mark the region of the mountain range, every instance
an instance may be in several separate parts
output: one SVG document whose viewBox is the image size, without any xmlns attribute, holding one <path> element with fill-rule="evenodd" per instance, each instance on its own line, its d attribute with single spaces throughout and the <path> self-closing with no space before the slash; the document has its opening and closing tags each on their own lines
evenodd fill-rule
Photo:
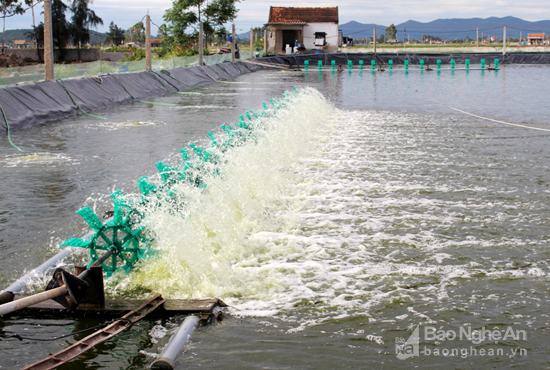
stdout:
<svg viewBox="0 0 550 370">
<path fill-rule="evenodd" d="M 32 32 L 32 29 L 15 29 L 11 30 L 5 30 L 5 41 L 7 45 L 14 40 L 25 40 L 31 38 L 27 35 Z M 102 44 L 106 37 L 107 37 L 105 33 L 95 32 L 97 31 L 90 31 L 90 43 L 93 45 L 98 45 Z M 0 31 L 0 44 L 2 41 L 3 33 Z"/>
<path fill-rule="evenodd" d="M 506 26 L 506 36 L 516 38 L 522 37 L 526 38 L 528 33 L 543 33 L 550 34 L 550 20 L 531 22 L 515 17 L 510 16 L 499 18 L 498 17 L 461 19 L 456 18 L 452 19 L 438 19 L 430 22 L 424 23 L 412 20 L 396 25 L 398 40 L 403 41 L 404 35 L 411 40 L 421 40 L 423 35 L 429 35 L 435 37 L 439 37 L 444 40 L 463 39 L 467 37 L 475 40 L 476 36 L 476 29 L 479 29 L 479 37 L 486 36 L 492 36 L 503 37 L 503 27 Z M 354 21 L 338 25 L 344 36 L 355 38 L 369 38 L 373 36 L 373 29 L 376 28 L 377 36 L 385 33 L 387 26 L 375 24 L 365 24 Z"/>
</svg>

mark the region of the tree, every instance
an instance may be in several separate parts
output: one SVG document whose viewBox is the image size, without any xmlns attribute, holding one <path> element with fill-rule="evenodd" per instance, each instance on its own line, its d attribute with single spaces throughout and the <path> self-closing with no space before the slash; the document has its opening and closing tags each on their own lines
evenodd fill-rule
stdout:
<svg viewBox="0 0 550 370">
<path fill-rule="evenodd" d="M 105 41 L 105 42 L 113 45 L 118 46 L 122 44 L 125 38 L 125 31 L 117 26 L 112 20 L 109 26 L 109 31 L 106 33 L 107 37 Z"/>
<path fill-rule="evenodd" d="M 145 40 L 145 28 L 143 22 L 140 21 L 133 26 L 128 29 L 125 36 L 126 41 L 135 42 L 144 42 Z"/>
<path fill-rule="evenodd" d="M 37 53 L 38 59 L 40 62 L 42 61 L 40 52 L 40 48 L 43 47 L 44 41 L 44 35 L 43 24 L 42 22 L 37 26 L 33 26 L 33 29 L 30 31 L 25 33 L 25 37 L 36 40 L 37 46 Z"/>
<path fill-rule="evenodd" d="M 51 7 L 51 22 L 54 48 L 55 47 L 59 48 L 59 60 L 64 60 L 66 46 L 71 38 L 71 28 L 65 17 L 65 13 L 68 7 L 62 0 L 52 0 Z M 38 26 L 34 27 L 33 31 L 26 34 L 35 38 L 37 42 L 37 51 L 44 43 L 44 23 L 40 22 Z"/>
<path fill-rule="evenodd" d="M 65 49 L 67 44 L 71 38 L 71 31 L 70 26 L 66 20 L 65 13 L 69 7 L 61 0 L 53 0 L 51 4 L 51 13 L 52 25 L 53 41 L 54 45 L 59 49 L 59 59 L 64 61 L 65 53 Z M 41 31 L 43 35 L 44 26 L 42 22 L 38 27 L 41 27 Z"/>
<path fill-rule="evenodd" d="M 264 34 L 265 26 L 263 27 L 254 27 L 252 31 L 253 32 L 254 40 L 254 47 L 258 49 L 258 47 L 263 49 L 264 43 Z"/>
<path fill-rule="evenodd" d="M 391 24 L 390 26 L 386 28 L 386 38 L 388 42 L 398 41 L 397 40 L 397 32 L 396 28 L 394 24 Z"/>
<path fill-rule="evenodd" d="M 72 19 L 72 34 L 74 42 L 77 47 L 79 60 L 81 60 L 80 49 L 81 44 L 89 43 L 90 38 L 89 27 L 95 27 L 98 25 L 103 25 L 103 20 L 98 16 L 97 16 L 93 10 L 89 9 L 89 4 L 90 6 L 94 0 L 74 0 L 70 6 L 70 9 L 73 14 Z"/>
<path fill-rule="evenodd" d="M 233 21 L 236 17 L 238 10 L 235 4 L 241 0 L 216 0 L 212 1 L 202 0 L 174 0 L 172 8 L 168 9 L 164 15 L 164 19 L 167 25 L 167 36 L 164 42 L 176 45 L 184 45 L 189 43 L 189 36 L 186 32 L 189 27 L 194 30 L 192 37 L 197 38 L 199 27 L 200 22 L 203 22 L 204 34 L 207 44 L 213 35 L 223 33 L 223 24 Z"/>
<path fill-rule="evenodd" d="M 162 25 L 158 27 L 157 36 L 158 39 L 162 39 L 161 40 L 167 36 L 167 28 L 166 24 L 162 24 Z"/>
<path fill-rule="evenodd" d="M 10 17 L 17 14 L 24 14 L 25 10 L 22 3 L 18 0 L 1 0 L 0 5 L 0 12 L 2 13 L 3 23 L 2 47 L 2 51 L 5 47 L 5 29 L 6 17 Z M 31 1 L 29 0 L 25 0 L 25 4 L 30 5 Z"/>
</svg>

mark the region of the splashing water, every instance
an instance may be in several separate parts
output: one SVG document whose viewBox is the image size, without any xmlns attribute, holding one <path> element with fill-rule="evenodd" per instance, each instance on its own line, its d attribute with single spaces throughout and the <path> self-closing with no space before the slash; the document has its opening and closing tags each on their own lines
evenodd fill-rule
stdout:
<svg viewBox="0 0 550 370">
<path fill-rule="evenodd" d="M 482 315 L 486 301 L 497 302 L 504 307 L 513 306 L 505 290 L 497 292 L 502 279 L 523 279 L 527 276 L 537 281 L 548 276 L 547 253 L 529 238 L 547 227 L 543 214 L 545 198 L 525 194 L 524 199 L 511 195 L 520 190 L 513 182 L 504 189 L 497 184 L 508 176 L 506 163 L 512 161 L 497 152 L 485 153 L 486 147 L 468 135 L 444 137 L 436 128 L 457 126 L 453 118 L 398 113 L 336 110 L 315 90 L 305 89 L 274 117 L 263 120 L 255 140 L 221 155 L 220 174 L 208 176 L 205 189 L 180 185 L 177 190 L 181 201 L 156 210 L 145 222 L 155 237 L 156 247 L 164 251 L 162 259 L 145 263 L 126 278 L 108 283 L 121 294 L 155 290 L 170 298 L 218 297 L 240 309 L 239 315 L 277 316 L 300 325 L 290 329 L 297 333 L 321 322 L 363 315 L 373 322 L 435 322 L 443 316 Z M 511 222 L 520 232 L 507 232 Z M 461 129 L 468 133 L 470 123 L 464 123 Z M 521 209 L 529 209 L 529 218 L 522 214 Z M 494 287 L 485 292 L 485 284 Z M 471 296 L 475 289 L 480 297 Z M 452 137 L 455 143 L 445 144 Z"/>
<path fill-rule="evenodd" d="M 258 263 L 257 257 L 267 252 L 289 254 L 293 249 L 292 237 L 274 248 L 264 242 L 265 233 L 273 233 L 293 227 L 295 219 L 280 216 L 287 206 L 295 207 L 285 200 L 291 185 L 297 183 L 302 176 L 297 169 L 303 165 L 303 160 L 319 150 L 318 134 L 331 129 L 331 117 L 335 111 L 319 92 L 307 88 L 296 96 L 291 97 L 287 104 L 291 109 L 281 109 L 273 118 L 261 118 L 253 141 L 224 153 L 211 150 L 214 155 L 220 157 L 219 174 L 203 174 L 204 182 L 209 185 L 203 189 L 188 185 L 177 185 L 174 189 L 179 200 L 171 203 L 169 207 L 155 210 L 145 222 L 148 230 L 155 236 L 155 247 L 163 251 L 163 257 L 156 261 L 148 261 L 123 281 L 113 280 L 113 290 L 120 292 L 148 289 L 160 292 L 167 297 L 180 298 L 214 296 L 227 298 L 255 296 L 284 285 L 284 281 L 278 278 L 264 280 L 258 285 L 252 284 Z"/>
</svg>

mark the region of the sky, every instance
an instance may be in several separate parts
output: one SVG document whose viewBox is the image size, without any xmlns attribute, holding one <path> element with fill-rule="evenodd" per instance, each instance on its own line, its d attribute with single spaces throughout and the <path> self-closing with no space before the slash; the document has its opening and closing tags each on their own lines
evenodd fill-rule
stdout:
<svg viewBox="0 0 550 370">
<path fill-rule="evenodd" d="M 321 1 L 271 0 L 244 0 L 236 5 L 240 10 L 235 21 L 237 33 L 247 32 L 252 27 L 259 27 L 267 22 L 270 6 L 313 6 L 317 7 L 330 6 L 339 6 L 340 25 L 353 20 L 362 23 L 373 23 L 388 26 L 392 23 L 396 25 L 411 20 L 422 22 L 428 22 L 442 18 L 480 18 L 514 16 L 529 21 L 550 20 L 550 7 L 547 0 L 528 0 L 524 1 L 500 0 L 396 0 L 389 1 L 379 0 L 341 0 Z M 172 0 L 94 0 L 91 8 L 103 19 L 104 25 L 97 28 L 99 32 L 106 32 L 111 21 L 121 28 L 126 29 L 142 20 L 149 10 L 152 22 L 152 33 L 156 34 L 156 26 L 160 26 L 163 21 L 162 17 L 166 9 L 171 8 Z M 6 29 L 32 28 L 32 17 L 30 9 L 25 15 L 6 18 Z M 42 4 L 35 6 L 35 18 L 37 24 L 42 20 Z M 65 0 L 67 4 L 71 0 Z"/>
</svg>

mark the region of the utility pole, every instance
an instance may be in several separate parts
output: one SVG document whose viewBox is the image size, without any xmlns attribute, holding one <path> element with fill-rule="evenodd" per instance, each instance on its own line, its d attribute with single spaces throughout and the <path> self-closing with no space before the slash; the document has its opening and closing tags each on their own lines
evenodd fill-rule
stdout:
<svg viewBox="0 0 550 370">
<path fill-rule="evenodd" d="M 235 47 L 236 43 L 235 24 L 233 24 L 232 27 L 232 35 L 231 54 L 231 59 L 232 63 L 235 63 L 236 60 L 235 55 L 236 48 Z"/>
<path fill-rule="evenodd" d="M 151 71 L 152 69 L 152 63 L 151 58 L 152 60 L 151 49 L 151 32 L 149 10 L 146 16 L 146 30 L 145 28 L 146 37 L 145 41 L 146 47 L 146 71 Z"/>
<path fill-rule="evenodd" d="M 377 41 L 376 36 L 376 28 L 374 28 L 373 31 L 373 52 L 375 56 L 376 54 L 376 45 Z"/>
<path fill-rule="evenodd" d="M 54 81 L 54 66 L 53 43 L 52 21 L 51 16 L 51 0 L 44 0 L 44 54 L 45 76 L 45 81 Z"/>
<path fill-rule="evenodd" d="M 522 31 L 520 31 L 520 36 L 519 41 L 520 47 L 522 44 Z"/>
<path fill-rule="evenodd" d="M 250 31 L 250 58 L 252 59 L 254 56 L 254 35 L 253 28 L 251 28 Z"/>
<path fill-rule="evenodd" d="M 479 47 L 479 28 L 476 28 L 476 47 Z"/>
<path fill-rule="evenodd" d="M 506 53 L 506 26 L 504 26 L 503 35 L 503 45 L 502 54 L 505 55 Z"/>
<path fill-rule="evenodd" d="M 264 30 L 264 56 L 268 55 L 267 54 L 267 43 L 268 37 L 267 39 L 268 33 L 267 26 Z"/>
<path fill-rule="evenodd" d="M 203 66 L 204 62 L 204 38 L 203 34 L 204 30 L 203 27 L 203 23 L 201 20 L 199 30 L 199 44 L 198 42 L 199 50 L 199 66 Z"/>
</svg>

